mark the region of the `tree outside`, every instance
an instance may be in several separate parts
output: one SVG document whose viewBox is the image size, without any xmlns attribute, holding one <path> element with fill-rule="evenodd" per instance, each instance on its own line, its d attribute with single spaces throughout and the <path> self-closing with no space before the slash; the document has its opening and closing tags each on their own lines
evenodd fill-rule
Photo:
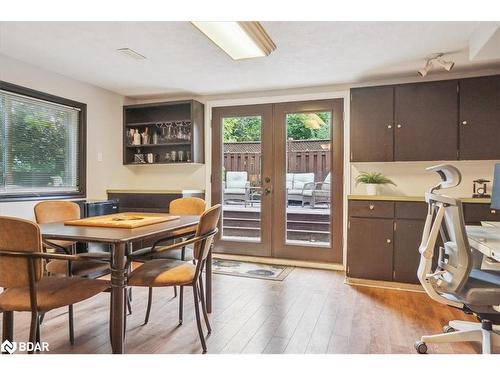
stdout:
<svg viewBox="0 0 500 375">
<path fill-rule="evenodd" d="M 287 138 L 294 140 L 325 140 L 330 139 L 331 112 L 317 112 L 315 113 L 296 113 L 287 115 Z M 249 116 L 245 117 L 238 117 L 224 118 L 223 123 L 224 129 L 223 142 L 251 142 L 260 141 L 261 131 L 261 118 L 258 116 Z"/>
<path fill-rule="evenodd" d="M 3 177 L 0 182 L 20 187 L 71 186 L 74 182 L 74 174 L 72 166 L 76 158 L 76 129 L 72 129 L 70 125 L 72 122 L 70 117 L 75 115 L 68 111 L 42 107 L 38 105 L 12 100 L 6 105 L 0 106 L 0 118 L 4 119 L 2 128 L 3 138 L 9 140 L 2 145 L 0 160 L 3 165 L 1 169 Z"/>
</svg>

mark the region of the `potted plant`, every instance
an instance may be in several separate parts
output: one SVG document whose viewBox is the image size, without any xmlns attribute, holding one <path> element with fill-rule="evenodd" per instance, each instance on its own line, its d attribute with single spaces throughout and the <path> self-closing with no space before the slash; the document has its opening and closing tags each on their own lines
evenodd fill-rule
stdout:
<svg viewBox="0 0 500 375">
<path fill-rule="evenodd" d="M 378 186 L 381 185 L 391 184 L 397 186 L 392 180 L 378 172 L 361 172 L 356 178 L 356 187 L 359 183 L 366 185 L 366 195 L 377 195 Z"/>
</svg>

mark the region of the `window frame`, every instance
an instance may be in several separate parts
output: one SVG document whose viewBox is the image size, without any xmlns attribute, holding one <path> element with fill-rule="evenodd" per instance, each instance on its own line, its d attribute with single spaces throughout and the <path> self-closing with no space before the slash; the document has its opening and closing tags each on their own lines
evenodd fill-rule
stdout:
<svg viewBox="0 0 500 375">
<path fill-rule="evenodd" d="M 37 192 L 28 193 L 0 194 L 0 202 L 27 201 L 46 199 L 61 199 L 82 198 L 86 197 L 86 159 L 87 155 L 86 150 L 87 104 L 35 90 L 26 87 L 20 86 L 0 80 L 0 90 L 6 91 L 32 98 L 66 106 L 74 107 L 79 109 L 78 122 L 78 147 L 79 159 L 77 164 L 78 190 L 73 192 L 45 192 L 35 193 Z"/>
</svg>

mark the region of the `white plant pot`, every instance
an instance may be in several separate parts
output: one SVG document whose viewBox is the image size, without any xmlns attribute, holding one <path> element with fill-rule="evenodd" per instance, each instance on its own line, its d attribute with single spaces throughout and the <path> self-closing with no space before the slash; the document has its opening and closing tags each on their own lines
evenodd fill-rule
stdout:
<svg viewBox="0 0 500 375">
<path fill-rule="evenodd" d="M 369 195 L 377 195 L 378 189 L 378 184 L 365 184 L 366 190 L 366 194 Z"/>
</svg>

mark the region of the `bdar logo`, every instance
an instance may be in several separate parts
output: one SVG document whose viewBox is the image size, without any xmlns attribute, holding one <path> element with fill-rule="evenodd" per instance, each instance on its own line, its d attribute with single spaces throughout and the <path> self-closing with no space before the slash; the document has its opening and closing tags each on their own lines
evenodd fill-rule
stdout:
<svg viewBox="0 0 500 375">
<path fill-rule="evenodd" d="M 16 343 L 10 342 L 9 340 L 5 340 L 1 345 L 0 347 L 0 351 L 3 353 L 7 353 L 11 354 L 15 352 L 16 350 Z"/>
</svg>

